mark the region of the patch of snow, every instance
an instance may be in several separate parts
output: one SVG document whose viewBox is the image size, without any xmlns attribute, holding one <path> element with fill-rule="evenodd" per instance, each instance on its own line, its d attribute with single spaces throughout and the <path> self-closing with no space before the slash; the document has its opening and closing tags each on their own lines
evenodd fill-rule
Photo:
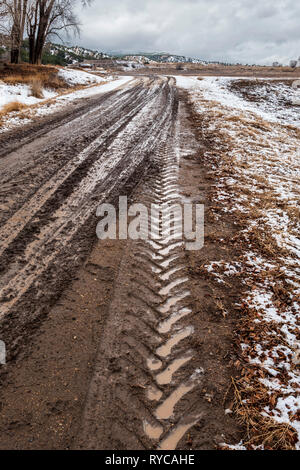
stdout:
<svg viewBox="0 0 300 470">
<path fill-rule="evenodd" d="M 265 120 L 271 122 L 279 122 L 283 124 L 292 124 L 300 128 L 300 108 L 297 106 L 290 108 L 280 116 L 278 112 L 278 107 L 267 105 L 264 107 L 249 102 L 228 89 L 228 85 L 234 80 L 238 80 L 241 78 L 213 77 L 198 77 L 193 77 L 177 76 L 176 79 L 177 85 L 182 88 L 192 91 L 201 91 L 206 99 L 210 101 L 215 101 L 221 104 L 222 106 L 242 111 L 250 111 Z M 291 87 L 290 93 L 291 99 L 295 92 Z"/>
<path fill-rule="evenodd" d="M 0 110 L 7 104 L 13 102 L 18 102 L 27 105 L 33 105 L 38 103 L 46 99 L 53 98 L 56 94 L 56 92 L 50 90 L 44 89 L 43 94 L 44 98 L 40 99 L 36 98 L 32 96 L 30 86 L 26 85 L 18 84 L 14 85 L 10 85 L 0 82 Z"/>
<path fill-rule="evenodd" d="M 281 82 L 268 82 L 249 88 L 263 100 L 249 101 L 231 91 L 230 85 L 234 79 L 210 77 L 199 80 L 195 77 L 176 77 L 177 85 L 187 89 L 195 109 L 203 118 L 203 133 L 214 134 L 215 147 L 212 154 L 207 150 L 205 156 L 215 174 L 218 206 L 213 212 L 217 219 L 228 212 L 248 220 L 240 234 L 245 241 L 244 253 L 239 258 L 239 263 L 220 261 L 208 264 L 204 268 L 215 277 L 216 281 L 226 283 L 226 277 L 239 276 L 247 290 L 239 304 L 250 311 L 249 319 L 256 334 L 243 338 L 241 349 L 244 359 L 258 371 L 257 378 L 268 390 L 275 403 L 261 409 L 261 414 L 281 423 L 288 423 L 298 433 L 296 448 L 300 450 L 300 423 L 298 415 L 300 407 L 299 340 L 300 305 L 300 226 L 298 214 L 299 198 L 300 157 L 298 131 L 294 128 L 299 125 L 299 108 L 283 106 L 292 98 L 288 86 Z M 281 108 L 276 102 L 284 103 Z M 290 122 L 294 127 L 286 126 Z"/>
<path fill-rule="evenodd" d="M 86 85 L 100 83 L 104 82 L 107 79 L 84 71 L 72 69 L 67 68 L 69 69 L 60 69 L 58 73 L 58 76 L 63 79 L 66 83 L 73 86 L 76 85 Z"/>
</svg>

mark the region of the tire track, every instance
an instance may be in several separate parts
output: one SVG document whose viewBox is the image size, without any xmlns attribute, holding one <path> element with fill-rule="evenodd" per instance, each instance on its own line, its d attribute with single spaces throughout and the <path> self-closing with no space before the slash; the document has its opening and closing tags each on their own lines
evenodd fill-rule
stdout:
<svg viewBox="0 0 300 470">
<path fill-rule="evenodd" d="M 158 216 L 153 218 L 154 223 L 141 232 L 142 240 L 128 242 L 127 252 L 122 262 L 108 321 L 100 343 L 98 356 L 83 417 L 81 432 L 76 447 L 95 449 L 152 449 L 172 450 L 176 448 L 183 437 L 202 417 L 197 398 L 197 390 L 202 381 L 204 371 L 199 364 L 199 359 L 190 346 L 193 333 L 191 301 L 183 241 L 178 238 L 181 233 L 181 218 L 175 217 L 172 236 L 165 230 Z M 180 190 L 178 178 L 179 162 L 177 147 L 179 138 L 176 118 L 177 99 L 175 91 L 171 86 L 169 99 L 172 110 L 169 121 L 160 137 L 160 144 L 153 155 L 152 160 L 156 170 L 137 191 L 133 200 L 147 205 L 149 211 L 152 204 L 160 208 L 163 216 L 169 214 L 170 208 L 181 202 Z M 156 237 L 146 238 L 153 227 Z"/>
<path fill-rule="evenodd" d="M 3 187 L 7 189 L 3 194 L 2 200 L 5 204 L 5 199 L 10 198 L 10 211 L 2 215 L 2 225 L 8 218 L 8 225 L 15 218 L 23 220 L 27 205 L 31 213 L 34 209 L 34 202 L 38 200 L 51 189 L 54 192 L 77 170 L 84 166 L 89 167 L 98 156 L 99 151 L 105 149 L 117 134 L 137 111 L 144 105 L 147 88 L 140 83 L 138 86 L 116 92 L 115 97 L 110 97 L 101 105 L 89 111 L 83 116 L 77 118 L 66 124 L 55 133 L 51 132 L 44 137 L 30 145 L 26 145 L 22 150 L 22 165 L 20 165 L 20 156 L 18 152 L 13 152 L 6 158 L 0 161 L 0 168 L 2 172 L 1 181 Z M 66 135 L 70 134 L 70 139 L 66 141 Z M 28 175 L 32 181 L 28 185 Z M 45 156 L 45 144 L 48 148 Z M 1 230 L 2 234 L 5 230 L 5 226 Z M 0 235 L 0 240 L 6 238 Z M 155 94 L 155 89 L 150 91 Z"/>
<path fill-rule="evenodd" d="M 176 373 L 191 361 L 194 355 L 193 351 L 181 347 L 181 343 L 193 334 L 194 330 L 192 325 L 182 327 L 179 323 L 181 319 L 191 314 L 188 301 L 190 294 L 188 287 L 188 277 L 186 273 L 186 267 L 181 260 L 183 241 L 176 238 L 182 233 L 182 219 L 174 217 L 173 234 L 165 233 L 159 220 L 155 219 L 155 232 L 160 235 L 159 241 L 146 240 L 146 244 L 150 246 L 150 255 L 155 259 L 158 266 L 158 294 L 161 300 L 156 308 L 160 315 L 160 321 L 155 329 L 161 338 L 160 346 L 155 349 L 153 359 L 148 360 L 147 365 L 150 371 L 154 372 L 152 384 L 148 386 L 147 395 L 148 399 L 158 403 L 156 407 L 151 421 L 145 419 L 143 425 L 146 435 L 155 442 L 158 448 L 162 450 L 174 450 L 187 431 L 198 422 L 203 414 L 180 414 L 179 419 L 176 415 L 176 408 L 178 403 L 201 382 L 202 369 L 195 370 L 193 374 L 184 381 L 176 381 Z M 181 202 L 178 181 L 178 162 L 174 150 L 174 140 L 167 148 L 160 164 L 162 168 L 155 180 L 147 182 L 147 193 L 149 197 L 149 203 L 157 205 L 161 208 L 162 219 L 169 216 L 171 208 Z M 153 272 L 148 263 L 144 262 L 140 268 L 141 272 Z M 172 429 L 168 431 L 171 419 Z"/>
<path fill-rule="evenodd" d="M 51 199 L 50 208 L 53 212 L 55 206 L 53 197 L 61 191 L 61 187 L 67 185 L 68 180 L 72 180 L 71 190 L 73 190 L 77 181 L 81 181 L 84 175 L 83 165 L 86 165 L 86 173 L 95 161 L 99 160 L 99 153 L 105 149 L 114 139 L 122 129 L 124 129 L 130 122 L 143 108 L 153 97 L 151 96 L 145 98 L 145 90 L 142 90 L 139 97 L 131 97 L 131 99 L 137 98 L 136 106 L 133 110 L 118 118 L 117 122 L 113 123 L 107 130 L 98 137 L 72 160 L 62 167 L 48 180 L 34 194 L 0 229 L 0 242 L 2 242 L 0 249 L 0 257 L 7 248 L 17 237 L 29 221 L 35 218 L 37 214 L 46 204 Z M 106 110 L 108 112 L 112 110 L 116 113 L 121 113 L 124 103 L 121 108 L 112 106 Z M 74 176 L 75 171 L 78 175 L 76 182 Z M 51 216 L 51 212 L 47 212 L 47 217 Z M 104 154 L 102 160 L 106 159 Z M 10 251 L 15 251 L 13 247 Z"/>
<path fill-rule="evenodd" d="M 8 359 L 17 355 L 39 323 L 49 310 L 86 255 L 95 238 L 96 210 L 101 202 L 113 201 L 124 187 L 124 194 L 134 186 L 138 177 L 143 174 L 150 164 L 149 157 L 153 152 L 168 121 L 170 112 L 170 105 L 167 101 L 170 86 L 168 79 L 144 79 L 137 86 L 138 93 L 133 87 L 131 98 L 136 98 L 126 108 L 111 107 L 111 118 L 114 131 L 106 132 L 107 138 L 85 153 L 87 166 L 82 167 L 71 164 L 68 168 L 71 173 L 70 177 L 64 178 L 65 167 L 60 174 L 61 179 L 57 183 L 54 175 L 50 188 L 47 183 L 25 202 L 24 210 L 5 227 L 1 227 L 0 288 L 0 327 L 1 337 L 8 346 Z M 76 161 L 77 155 L 73 153 L 71 161 Z M 126 100 L 131 97 L 126 93 Z M 47 154 L 47 147 L 42 151 Z M 38 140 L 36 148 L 40 145 Z"/>
</svg>

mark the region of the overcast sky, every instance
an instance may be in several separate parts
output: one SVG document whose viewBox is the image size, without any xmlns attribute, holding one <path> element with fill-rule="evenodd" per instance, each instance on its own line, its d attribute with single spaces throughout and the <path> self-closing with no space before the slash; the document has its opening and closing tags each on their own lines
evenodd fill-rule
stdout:
<svg viewBox="0 0 300 470">
<path fill-rule="evenodd" d="M 92 6 L 86 9 L 78 8 L 78 12 L 82 25 L 82 33 L 78 43 L 89 48 L 107 52 L 122 51 L 127 53 L 140 52 L 170 52 L 204 59 L 246 63 L 269 64 L 276 60 L 285 63 L 300 56 L 300 0 L 101 0 L 94 0 Z"/>
</svg>

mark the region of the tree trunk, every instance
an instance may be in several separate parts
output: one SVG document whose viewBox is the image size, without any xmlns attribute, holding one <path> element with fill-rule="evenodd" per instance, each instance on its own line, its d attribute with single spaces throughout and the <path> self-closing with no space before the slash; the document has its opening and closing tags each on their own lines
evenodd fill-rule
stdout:
<svg viewBox="0 0 300 470">
<path fill-rule="evenodd" d="M 12 49 L 11 52 L 11 63 L 13 64 L 17 64 L 19 63 L 20 49 L 18 48 L 14 49 Z"/>
<path fill-rule="evenodd" d="M 51 0 L 47 6 L 45 1 L 40 0 L 39 5 L 39 16 L 40 16 L 35 46 L 34 60 L 34 64 L 41 64 L 42 60 L 42 55 L 47 35 L 49 23 L 49 19 L 55 2 L 55 0 Z"/>
<path fill-rule="evenodd" d="M 28 39 L 29 41 L 29 62 L 30 64 L 34 64 L 34 60 L 35 42 L 35 38 L 34 33 L 33 35 L 29 35 Z"/>
<path fill-rule="evenodd" d="M 28 0 L 14 0 L 12 8 L 13 24 L 11 32 L 11 62 L 15 64 L 19 63 L 20 60 L 21 50 L 23 40 L 25 23 L 27 8 Z"/>
<path fill-rule="evenodd" d="M 19 62 L 20 48 L 20 35 L 19 26 L 16 20 L 18 18 L 15 18 L 14 25 L 13 23 L 11 34 L 11 63 L 16 64 Z"/>
</svg>

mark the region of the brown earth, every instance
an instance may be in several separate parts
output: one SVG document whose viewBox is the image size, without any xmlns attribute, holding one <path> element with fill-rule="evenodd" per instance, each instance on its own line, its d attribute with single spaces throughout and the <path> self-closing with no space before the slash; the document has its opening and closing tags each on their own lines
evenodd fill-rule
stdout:
<svg viewBox="0 0 300 470">
<path fill-rule="evenodd" d="M 212 76 L 235 77 L 249 77 L 272 78 L 285 78 L 296 79 L 300 77 L 300 68 L 291 69 L 290 67 L 252 66 L 236 65 L 230 65 L 226 66 L 217 64 L 204 65 L 185 63 L 186 64 L 181 64 L 182 70 L 178 70 L 178 64 L 166 63 L 160 63 L 162 64 L 149 65 L 144 68 L 130 70 L 130 75 L 146 75 L 150 74 L 169 75 L 187 75 Z M 122 72 L 127 76 L 129 72 Z"/>
<path fill-rule="evenodd" d="M 222 442 L 239 442 L 243 430 L 224 410 L 231 407 L 230 378 L 237 375 L 234 342 L 234 330 L 237 315 L 232 306 L 239 297 L 242 287 L 237 284 L 228 287 L 212 285 L 201 268 L 203 264 L 231 254 L 231 240 L 240 228 L 234 220 L 217 221 L 213 215 L 214 179 L 203 163 L 203 151 L 214 142 L 201 140 L 201 122 L 193 115 L 185 94 L 176 89 L 173 79 L 150 77 L 137 79 L 119 90 L 76 104 L 69 110 L 0 138 L 1 205 L 0 254 L 1 271 L 0 292 L 0 340 L 5 341 L 8 352 L 7 366 L 1 366 L 0 421 L 0 449 L 153 449 L 212 449 Z M 146 241 L 99 241 L 96 237 L 96 208 L 102 202 L 116 202 L 119 195 L 131 196 L 130 201 L 146 204 L 162 203 L 168 206 L 186 200 L 206 205 L 206 246 L 201 251 L 187 251 L 184 245 L 164 239 L 150 243 Z"/>
</svg>

